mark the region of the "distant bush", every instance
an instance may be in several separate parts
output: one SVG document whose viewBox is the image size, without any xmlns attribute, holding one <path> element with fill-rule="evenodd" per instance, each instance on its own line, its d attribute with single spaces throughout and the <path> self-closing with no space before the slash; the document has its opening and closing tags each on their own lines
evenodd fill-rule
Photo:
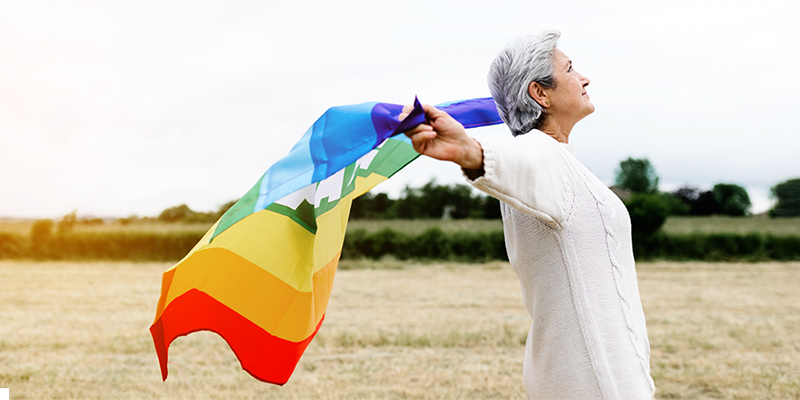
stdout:
<svg viewBox="0 0 800 400">
<path fill-rule="evenodd" d="M 749 196 L 745 188 L 736 184 L 718 183 L 712 189 L 717 206 L 716 214 L 735 216 L 743 216 L 749 214 L 751 203 Z"/>
<path fill-rule="evenodd" d="M 7 258 L 18 258 L 23 256 L 27 253 L 25 249 L 26 241 L 22 235 L 4 232 L 0 232 L 0 259 Z"/>
<path fill-rule="evenodd" d="M 161 222 L 174 223 L 213 223 L 220 219 L 225 212 L 237 202 L 235 200 L 224 203 L 217 211 L 207 212 L 198 212 L 193 210 L 184 204 L 168 208 L 162 211 L 156 219 Z M 135 221 L 139 218 L 135 217 L 120 219 L 120 223 L 124 225 Z"/>
<path fill-rule="evenodd" d="M 53 230 L 54 222 L 49 219 L 41 219 L 35 221 L 31 227 L 30 236 L 30 254 L 35 258 L 47 259 L 52 257 L 51 250 L 51 246 L 54 240 Z"/>
<path fill-rule="evenodd" d="M 179 222 L 184 220 L 197 213 L 192 210 L 185 204 L 181 204 L 181 205 L 173 207 L 168 208 L 162 211 L 157 218 L 159 220 L 165 222 Z"/>
<path fill-rule="evenodd" d="M 781 183 L 775 186 L 771 189 L 772 195 L 777 199 L 777 203 L 774 208 L 769 211 L 769 215 L 772 217 L 789 217 L 800 216 L 800 178 L 798 179 L 792 179 Z"/>
<path fill-rule="evenodd" d="M 654 194 L 633 193 L 626 205 L 630 216 L 632 227 L 632 235 L 635 237 L 644 237 L 649 236 L 657 232 L 665 222 L 670 213 L 670 206 L 661 196 Z"/>
<path fill-rule="evenodd" d="M 745 188 L 736 184 L 722 183 L 718 183 L 709 191 L 702 191 L 697 188 L 690 186 L 684 186 L 671 193 L 672 197 L 683 203 L 688 209 L 682 210 L 678 210 L 672 215 L 687 215 L 704 216 L 717 214 L 718 215 L 743 216 L 748 215 L 751 205 L 751 201 Z M 680 211 L 689 211 L 684 213 Z"/>
<path fill-rule="evenodd" d="M 704 192 L 695 187 L 689 186 L 684 186 L 671 193 L 673 197 L 679 200 L 688 207 L 688 215 L 701 216 L 711 215 L 717 213 L 718 206 L 713 192 L 709 191 Z M 676 215 L 684 215 L 682 214 L 673 214 Z"/>
<path fill-rule="evenodd" d="M 687 203 L 680 198 L 672 194 L 664 192 L 659 192 L 658 195 L 661 199 L 668 207 L 670 216 L 685 216 L 690 215 L 691 211 L 691 205 Z"/>
<path fill-rule="evenodd" d="M 68 234 L 72 232 L 78 220 L 76 215 L 77 211 L 75 210 L 62 217 L 57 224 L 57 235 L 62 236 Z"/>
<path fill-rule="evenodd" d="M 384 219 L 389 218 L 389 211 L 394 204 L 395 200 L 390 199 L 386 193 L 381 193 L 373 194 L 372 192 L 368 192 L 352 200 L 350 219 Z"/>
<path fill-rule="evenodd" d="M 106 223 L 103 219 L 99 218 L 86 217 L 82 217 L 76 222 L 79 224 L 85 226 L 93 226 L 102 225 Z"/>
</svg>

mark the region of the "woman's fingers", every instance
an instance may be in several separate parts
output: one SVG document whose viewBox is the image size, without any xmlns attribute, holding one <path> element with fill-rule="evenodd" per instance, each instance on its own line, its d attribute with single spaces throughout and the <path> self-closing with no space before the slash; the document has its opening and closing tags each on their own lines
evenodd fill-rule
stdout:
<svg viewBox="0 0 800 400">
<path fill-rule="evenodd" d="M 405 133 L 411 140 L 413 148 L 420 154 L 426 155 L 437 158 L 435 154 L 430 153 L 431 148 L 436 146 L 435 142 L 437 137 L 437 132 L 435 131 L 428 125 L 421 124 L 419 127 L 427 127 L 425 128 L 415 129 Z"/>
<path fill-rule="evenodd" d="M 410 114 L 414 107 L 414 106 L 410 104 L 404 106 L 401 114 L 399 115 L 398 120 L 402 121 Z"/>
<path fill-rule="evenodd" d="M 403 133 L 414 141 L 416 137 L 418 139 L 416 140 L 427 139 L 431 137 L 435 137 L 435 132 L 431 126 L 426 124 L 420 124 L 415 127 L 409 131 Z"/>
</svg>

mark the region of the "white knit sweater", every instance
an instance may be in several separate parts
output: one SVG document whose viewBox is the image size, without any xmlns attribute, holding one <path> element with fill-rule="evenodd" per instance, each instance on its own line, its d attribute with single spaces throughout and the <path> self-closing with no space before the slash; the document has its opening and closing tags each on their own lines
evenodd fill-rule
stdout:
<svg viewBox="0 0 800 400">
<path fill-rule="evenodd" d="M 530 399 L 652 399 L 654 387 L 650 374 L 649 357 L 650 351 L 633 258 L 629 215 L 623 203 L 583 165 L 575 158 L 569 145 L 560 143 L 542 132 L 534 130 L 524 135 L 502 140 L 479 139 L 484 152 L 485 174 L 471 182 L 476 187 L 501 201 L 506 244 L 511 265 L 519 277 L 524 301 L 533 320 L 526 343 L 523 373 L 526 390 Z"/>
</svg>

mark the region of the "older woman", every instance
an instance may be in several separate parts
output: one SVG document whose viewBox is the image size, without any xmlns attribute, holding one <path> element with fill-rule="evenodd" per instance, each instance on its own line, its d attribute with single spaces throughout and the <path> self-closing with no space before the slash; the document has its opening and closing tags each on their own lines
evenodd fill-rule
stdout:
<svg viewBox="0 0 800 400">
<path fill-rule="evenodd" d="M 574 70 L 571 60 L 556 47 L 560 32 L 549 31 L 537 36 L 520 39 L 507 46 L 493 62 L 488 78 L 490 89 L 500 115 L 514 135 L 503 140 L 475 139 L 467 135 L 464 127 L 445 113 L 428 105 L 424 106 L 428 122 L 406 132 L 418 153 L 459 164 L 472 185 L 500 200 L 509 260 L 520 280 L 524 301 L 533 321 L 527 338 L 523 372 L 527 393 L 531 399 L 650 399 L 655 393 L 649 365 L 649 345 L 632 252 L 630 222 L 625 205 L 576 158 L 568 142 L 573 125 L 595 110 L 586 90 L 590 80 Z"/>
</svg>

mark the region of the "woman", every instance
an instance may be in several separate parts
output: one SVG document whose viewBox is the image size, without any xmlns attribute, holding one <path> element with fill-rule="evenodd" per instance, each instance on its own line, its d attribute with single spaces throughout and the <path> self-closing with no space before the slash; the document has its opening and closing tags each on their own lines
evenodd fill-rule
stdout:
<svg viewBox="0 0 800 400">
<path fill-rule="evenodd" d="M 531 399 L 651 399 L 655 393 L 649 366 L 649 345 L 634 265 L 629 216 L 622 202 L 575 158 L 568 142 L 572 126 L 595 110 L 586 91 L 590 80 L 574 70 L 568 57 L 556 47 L 560 32 L 548 31 L 538 36 L 520 39 L 506 47 L 492 64 L 488 78 L 490 89 L 500 115 L 515 136 L 504 140 L 472 139 L 457 121 L 434 107 L 424 105 L 428 122 L 406 132 L 418 153 L 459 164 L 472 185 L 500 200 L 509 260 L 520 280 L 524 301 L 533 321 L 527 338 L 523 372 L 526 391 Z M 401 119 L 411 110 L 407 105 Z"/>
</svg>

